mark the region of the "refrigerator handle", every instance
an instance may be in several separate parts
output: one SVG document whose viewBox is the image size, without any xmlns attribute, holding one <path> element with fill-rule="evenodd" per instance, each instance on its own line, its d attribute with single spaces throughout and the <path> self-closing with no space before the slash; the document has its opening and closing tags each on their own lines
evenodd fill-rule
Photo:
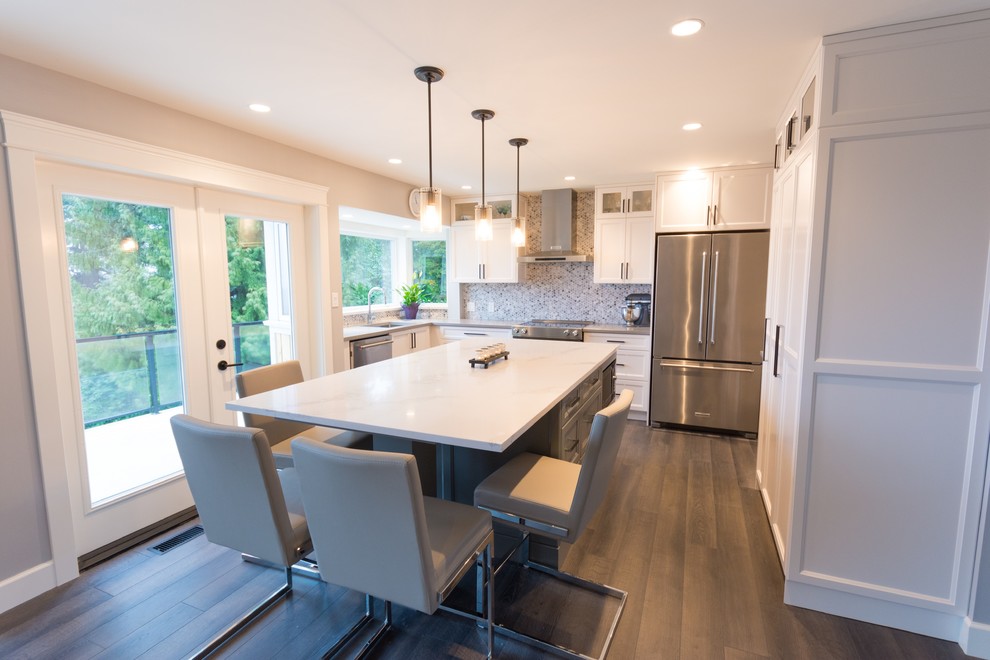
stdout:
<svg viewBox="0 0 990 660">
<path fill-rule="evenodd" d="M 716 341 L 715 328 L 716 330 L 716 315 L 717 293 L 718 272 L 719 260 L 719 251 L 714 251 L 714 271 L 712 279 L 711 309 L 710 312 L 710 341 L 711 345 L 715 345 Z"/>
<path fill-rule="evenodd" d="M 700 293 L 699 312 L 698 339 L 698 344 L 703 344 L 703 327 L 705 303 L 704 299 L 705 285 L 704 287 L 706 269 L 707 251 L 703 251 L 702 256 L 701 269 L 700 273 L 701 279 Z"/>
<path fill-rule="evenodd" d="M 782 325 L 777 325 L 775 331 L 774 349 L 773 368 L 772 374 L 775 378 L 780 376 L 778 367 L 779 361 L 780 340 L 782 329 Z"/>
</svg>

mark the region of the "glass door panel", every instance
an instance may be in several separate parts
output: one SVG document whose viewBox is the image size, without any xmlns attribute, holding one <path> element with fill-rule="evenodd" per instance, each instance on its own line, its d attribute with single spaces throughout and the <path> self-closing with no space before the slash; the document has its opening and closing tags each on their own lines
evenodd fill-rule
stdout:
<svg viewBox="0 0 990 660">
<path fill-rule="evenodd" d="M 170 208 L 63 194 L 62 207 L 84 431 L 84 459 L 88 480 L 88 508 L 94 508 L 181 474 L 182 468 L 169 425 L 169 417 L 183 409 L 182 377 L 179 359 Z"/>
<path fill-rule="evenodd" d="M 233 355 L 237 373 L 293 358 L 291 277 L 289 263 L 288 228 L 286 223 L 227 215 L 225 221 Z"/>
</svg>

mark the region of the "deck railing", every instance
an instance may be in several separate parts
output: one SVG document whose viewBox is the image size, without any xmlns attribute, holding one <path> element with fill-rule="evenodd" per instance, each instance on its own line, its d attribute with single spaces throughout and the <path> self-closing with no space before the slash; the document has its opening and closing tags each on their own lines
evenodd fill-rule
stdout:
<svg viewBox="0 0 990 660">
<path fill-rule="evenodd" d="M 182 382 L 177 329 L 162 330 L 77 339 L 77 354 L 82 395 L 84 427 L 88 428 L 142 415 L 156 413 L 182 404 Z M 270 363 L 268 328 L 263 321 L 237 323 L 233 325 L 233 362 L 244 363 L 236 371 L 247 370 Z"/>
</svg>

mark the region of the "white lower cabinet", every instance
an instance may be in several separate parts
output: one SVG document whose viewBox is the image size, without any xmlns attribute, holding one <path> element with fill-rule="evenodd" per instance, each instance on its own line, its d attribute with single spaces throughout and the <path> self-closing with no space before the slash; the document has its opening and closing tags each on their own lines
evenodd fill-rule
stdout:
<svg viewBox="0 0 990 660">
<path fill-rule="evenodd" d="M 615 389 L 617 393 L 624 389 L 630 389 L 634 395 L 629 414 L 629 419 L 646 420 L 647 413 L 650 373 L 650 336 L 622 333 L 603 333 L 586 331 L 584 337 L 585 343 L 603 343 L 617 345 L 616 362 L 616 378 Z"/>
<path fill-rule="evenodd" d="M 396 357 L 428 348 L 431 346 L 431 334 L 429 325 L 423 325 L 425 326 L 412 328 L 408 330 L 392 331 L 391 336 L 393 343 L 393 357 Z"/>
</svg>

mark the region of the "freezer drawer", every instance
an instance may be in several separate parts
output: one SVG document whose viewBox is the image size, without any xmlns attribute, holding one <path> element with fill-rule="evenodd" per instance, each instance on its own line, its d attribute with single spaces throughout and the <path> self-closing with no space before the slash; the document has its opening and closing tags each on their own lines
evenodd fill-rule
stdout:
<svg viewBox="0 0 990 660">
<path fill-rule="evenodd" d="M 652 425 L 674 424 L 755 434 L 758 430 L 762 365 L 686 360 L 653 359 L 650 417 Z"/>
</svg>

